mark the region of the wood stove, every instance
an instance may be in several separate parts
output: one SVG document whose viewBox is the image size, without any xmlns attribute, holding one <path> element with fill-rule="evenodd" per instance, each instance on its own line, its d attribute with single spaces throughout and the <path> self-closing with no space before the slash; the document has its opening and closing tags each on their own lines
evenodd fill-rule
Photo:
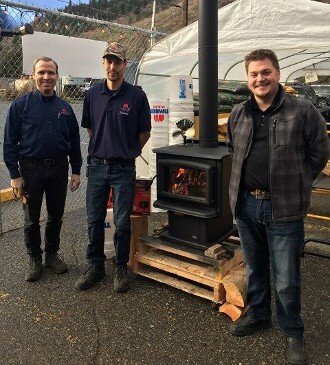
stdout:
<svg viewBox="0 0 330 365">
<path fill-rule="evenodd" d="M 195 247 L 204 250 L 232 233 L 233 221 L 229 204 L 228 188 L 231 169 L 231 161 L 226 147 L 207 148 L 197 145 L 188 144 L 171 146 L 155 149 L 157 160 L 157 199 L 153 206 L 168 210 L 168 231 L 163 235 L 168 239 Z"/>
<path fill-rule="evenodd" d="M 155 149 L 157 160 L 157 199 L 153 206 L 168 210 L 168 230 L 165 235 L 168 239 L 204 250 L 232 234 L 233 221 L 229 204 L 229 179 L 231 171 L 231 161 L 225 146 L 220 146 L 218 140 L 218 113 L 217 109 L 218 73 L 218 1 L 199 0 L 198 44 L 199 62 L 199 109 L 200 135 L 199 144 L 190 144 L 170 146 Z"/>
</svg>

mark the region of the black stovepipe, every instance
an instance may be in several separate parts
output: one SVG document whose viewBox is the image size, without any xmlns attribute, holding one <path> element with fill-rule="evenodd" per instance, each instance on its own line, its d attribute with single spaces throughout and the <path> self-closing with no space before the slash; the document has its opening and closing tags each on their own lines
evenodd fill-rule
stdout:
<svg viewBox="0 0 330 365">
<path fill-rule="evenodd" d="M 199 145 L 202 147 L 218 147 L 218 56 L 218 1 L 214 0 L 199 0 L 198 38 L 199 82 L 199 124 L 200 132 Z"/>
</svg>

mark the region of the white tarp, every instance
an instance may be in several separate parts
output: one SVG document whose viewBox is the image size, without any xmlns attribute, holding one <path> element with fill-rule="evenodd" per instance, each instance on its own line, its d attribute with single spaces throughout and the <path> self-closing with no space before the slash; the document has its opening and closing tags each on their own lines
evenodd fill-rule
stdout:
<svg viewBox="0 0 330 365">
<path fill-rule="evenodd" d="M 23 56 L 23 74 L 31 74 L 33 61 L 37 58 L 45 56 L 52 58 L 59 64 L 59 74 L 75 77 L 80 77 L 103 78 L 103 71 L 101 65 L 101 59 L 107 43 L 103 41 L 98 41 L 39 32 L 35 32 L 33 35 L 29 35 L 22 37 Z"/>
<path fill-rule="evenodd" d="M 330 75 L 330 5 L 310 0 L 238 0 L 220 9 L 218 15 L 219 79 L 238 80 L 246 80 L 243 58 L 248 52 L 260 48 L 269 48 L 276 52 L 280 61 L 281 71 L 281 81 L 285 82 L 302 75 L 312 69 L 322 70 L 322 74 Z M 195 22 L 161 41 L 147 51 L 141 61 L 136 81 L 146 92 L 149 98 L 158 99 L 167 99 L 169 95 L 169 75 L 184 75 L 191 74 L 195 79 L 194 89 L 198 86 L 198 23 Z"/>
</svg>

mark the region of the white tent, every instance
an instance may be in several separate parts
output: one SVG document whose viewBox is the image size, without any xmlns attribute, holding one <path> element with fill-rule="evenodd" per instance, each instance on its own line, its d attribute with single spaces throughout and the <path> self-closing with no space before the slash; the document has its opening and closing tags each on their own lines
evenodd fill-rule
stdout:
<svg viewBox="0 0 330 365">
<path fill-rule="evenodd" d="M 250 51 L 260 48 L 268 48 L 275 51 L 280 61 L 281 73 L 281 82 L 286 82 L 303 75 L 307 72 L 315 69 L 318 74 L 330 75 L 330 5 L 310 0 L 238 0 L 218 10 L 218 15 L 219 79 L 238 80 L 246 80 L 243 58 Z M 198 23 L 195 22 L 159 42 L 146 52 L 140 63 L 136 81 L 146 92 L 149 98 L 156 99 L 169 99 L 169 76 L 191 74 L 195 80 L 194 85 L 194 90 L 198 90 Z"/>
</svg>

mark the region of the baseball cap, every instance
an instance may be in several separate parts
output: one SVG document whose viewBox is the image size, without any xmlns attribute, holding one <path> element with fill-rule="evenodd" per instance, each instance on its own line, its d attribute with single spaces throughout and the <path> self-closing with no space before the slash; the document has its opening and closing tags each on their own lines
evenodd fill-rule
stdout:
<svg viewBox="0 0 330 365">
<path fill-rule="evenodd" d="M 104 58 L 109 55 L 109 56 L 112 55 L 117 57 L 121 59 L 121 60 L 125 60 L 126 58 L 126 48 L 122 45 L 116 42 L 111 42 L 113 43 L 108 44 L 106 48 L 105 49 L 103 57 Z"/>
</svg>

